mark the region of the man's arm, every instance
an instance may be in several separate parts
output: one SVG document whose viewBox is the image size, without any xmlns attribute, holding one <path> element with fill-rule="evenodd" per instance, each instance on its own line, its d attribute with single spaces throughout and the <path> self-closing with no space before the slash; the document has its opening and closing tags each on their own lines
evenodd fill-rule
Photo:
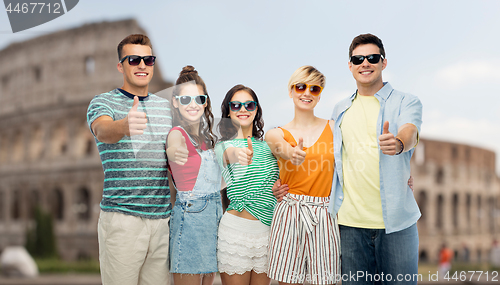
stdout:
<svg viewBox="0 0 500 285">
<path fill-rule="evenodd" d="M 273 194 L 276 198 L 278 202 L 281 202 L 283 198 L 288 192 L 289 189 L 287 184 L 281 184 L 281 180 L 279 179 L 277 179 L 273 185 L 272 190 Z"/>
<path fill-rule="evenodd" d="M 410 123 L 409 123 L 402 125 L 398 130 L 398 134 L 395 136 L 398 138 L 403 142 L 404 148 L 402 152 L 405 152 L 410 150 L 414 147 L 415 147 L 418 141 L 417 142 L 418 134 L 418 130 L 416 126 Z"/>
<path fill-rule="evenodd" d="M 411 150 L 417 143 L 418 130 L 416 126 L 412 124 L 408 123 L 401 126 L 398 130 L 398 134 L 395 136 L 389 132 L 389 122 L 385 121 L 383 128 L 383 133 L 379 137 L 379 142 L 380 148 L 383 154 L 390 155 L 394 155 Z"/>
<path fill-rule="evenodd" d="M 101 116 L 94 121 L 91 126 L 92 130 L 98 141 L 103 142 L 109 144 L 113 144 L 118 142 L 121 138 L 129 133 L 128 126 L 127 118 L 115 121 L 109 116 Z"/>
<path fill-rule="evenodd" d="M 379 142 L 380 148 L 384 154 L 393 155 L 408 151 L 414 148 L 418 142 L 418 135 L 422 121 L 422 105 L 419 99 L 415 96 L 408 94 L 403 98 L 400 107 L 400 114 L 395 123 L 399 126 L 397 135 L 395 136 L 389 132 L 389 121 L 384 122 L 382 135 L 379 136 Z"/>
<path fill-rule="evenodd" d="M 143 134 L 145 128 L 146 129 L 147 118 L 145 113 L 136 111 L 140 100 L 135 95 L 133 105 L 126 117 L 120 120 L 115 121 L 109 116 L 103 115 L 92 122 L 91 128 L 98 141 L 110 144 L 118 143 L 124 136 L 129 136 Z"/>
</svg>

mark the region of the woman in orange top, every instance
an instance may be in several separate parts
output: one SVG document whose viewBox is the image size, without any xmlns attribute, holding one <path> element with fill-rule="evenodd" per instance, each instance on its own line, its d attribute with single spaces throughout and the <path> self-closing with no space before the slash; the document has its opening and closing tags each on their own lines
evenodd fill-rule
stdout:
<svg viewBox="0 0 500 285">
<path fill-rule="evenodd" d="M 272 222 L 269 249 L 269 277 L 278 281 L 282 284 L 294 284 L 308 282 L 315 284 L 334 284 L 340 276 L 340 241 L 336 216 L 327 212 L 334 169 L 333 144 L 333 122 L 314 116 L 314 109 L 320 100 L 325 81 L 324 75 L 312 66 L 303 66 L 296 70 L 291 77 L 288 85 L 289 95 L 295 106 L 295 115 L 292 121 L 280 128 L 270 130 L 266 135 L 266 140 L 279 163 L 281 181 L 289 187 L 288 193 L 276 207 Z"/>
</svg>

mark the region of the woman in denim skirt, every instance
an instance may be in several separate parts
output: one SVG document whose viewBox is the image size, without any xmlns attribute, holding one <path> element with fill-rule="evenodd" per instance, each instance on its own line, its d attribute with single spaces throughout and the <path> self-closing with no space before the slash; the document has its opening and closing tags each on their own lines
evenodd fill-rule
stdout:
<svg viewBox="0 0 500 285">
<path fill-rule="evenodd" d="M 208 285 L 213 284 L 215 274 L 218 270 L 216 257 L 217 245 L 217 232 L 219 221 L 222 215 L 222 209 L 220 193 L 221 175 L 213 149 L 216 139 L 212 132 L 214 118 L 211 109 L 211 102 L 204 82 L 192 66 L 186 66 L 182 70 L 174 88 L 172 100 L 173 127 L 167 138 L 167 153 L 170 171 L 176 192 L 175 204 L 172 213 L 170 224 L 170 270 L 173 274 L 174 284 L 199 284 Z"/>
</svg>

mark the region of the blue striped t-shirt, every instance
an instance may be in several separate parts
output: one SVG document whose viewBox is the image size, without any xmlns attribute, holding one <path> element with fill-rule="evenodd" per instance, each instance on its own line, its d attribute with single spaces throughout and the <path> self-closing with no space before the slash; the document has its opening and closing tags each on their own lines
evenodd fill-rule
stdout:
<svg viewBox="0 0 500 285">
<path fill-rule="evenodd" d="M 114 144 L 102 143 L 95 139 L 103 166 L 104 178 L 103 196 L 100 206 L 103 211 L 114 212 L 154 219 L 166 218 L 170 216 L 171 209 L 170 200 L 170 193 L 167 176 L 167 158 L 165 148 L 166 138 L 172 124 L 169 101 L 153 94 L 149 94 L 145 97 L 140 97 L 138 112 L 146 112 L 148 121 L 144 134 L 133 136 L 125 136 L 118 142 Z M 105 115 L 110 117 L 115 121 L 125 118 L 133 105 L 133 95 L 120 89 L 115 90 L 95 96 L 90 103 L 87 112 L 87 120 L 89 128 L 98 117 Z"/>
</svg>

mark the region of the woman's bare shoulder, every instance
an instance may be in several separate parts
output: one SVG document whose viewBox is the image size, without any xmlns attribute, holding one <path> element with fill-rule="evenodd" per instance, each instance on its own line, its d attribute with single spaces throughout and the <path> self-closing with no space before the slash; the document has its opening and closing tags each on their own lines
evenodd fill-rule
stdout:
<svg viewBox="0 0 500 285">
<path fill-rule="evenodd" d="M 271 138 L 284 137 L 284 133 L 282 129 L 278 127 L 268 130 L 265 136 L 266 140 L 270 139 Z"/>
</svg>

